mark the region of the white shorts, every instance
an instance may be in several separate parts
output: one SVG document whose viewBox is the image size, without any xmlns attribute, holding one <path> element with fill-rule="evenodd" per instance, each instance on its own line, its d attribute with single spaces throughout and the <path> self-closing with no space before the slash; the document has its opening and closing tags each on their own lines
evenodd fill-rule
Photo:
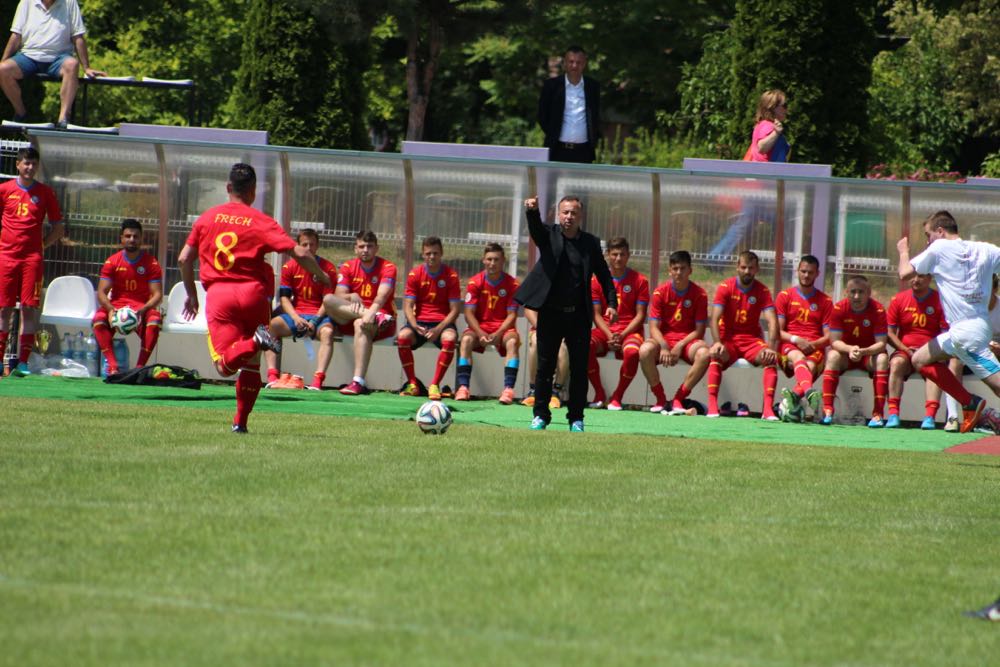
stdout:
<svg viewBox="0 0 1000 667">
<path fill-rule="evenodd" d="M 993 333 L 988 321 L 984 319 L 969 319 L 950 326 L 949 330 L 938 335 L 936 339 L 941 348 L 946 354 L 959 358 L 978 378 L 983 379 L 1000 371 L 1000 363 L 989 346 Z"/>
</svg>

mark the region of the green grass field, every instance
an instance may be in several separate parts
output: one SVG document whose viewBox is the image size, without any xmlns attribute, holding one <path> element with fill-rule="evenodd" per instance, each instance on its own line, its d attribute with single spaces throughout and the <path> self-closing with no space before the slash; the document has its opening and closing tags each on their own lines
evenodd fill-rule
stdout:
<svg viewBox="0 0 1000 667">
<path fill-rule="evenodd" d="M 1000 648 L 1000 626 L 961 617 L 961 611 L 982 606 L 1000 593 L 1000 459 L 985 456 L 665 438 L 640 435 L 540 433 L 457 422 L 445 437 L 421 436 L 413 423 L 311 414 L 254 413 L 249 437 L 228 434 L 231 402 L 212 409 L 4 397 L 5 428 L 0 436 L 0 665 L 516 665 L 994 665 Z M 769 426 L 748 420 L 747 431 Z"/>
</svg>

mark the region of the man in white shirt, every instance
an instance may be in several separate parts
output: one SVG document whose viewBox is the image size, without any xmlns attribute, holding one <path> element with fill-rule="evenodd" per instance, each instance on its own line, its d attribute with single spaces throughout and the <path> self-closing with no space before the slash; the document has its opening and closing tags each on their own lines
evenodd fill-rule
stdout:
<svg viewBox="0 0 1000 667">
<path fill-rule="evenodd" d="M 57 125 L 61 130 L 66 128 L 68 116 L 78 89 L 78 68 L 82 64 L 87 77 L 105 76 L 105 73 L 91 68 L 84 35 L 85 29 L 77 0 L 20 0 L 13 19 L 10 36 L 0 62 L 0 87 L 13 107 L 15 122 L 23 122 L 28 114 L 22 99 L 19 81 L 25 77 L 40 74 L 61 78 L 60 109 Z"/>
<path fill-rule="evenodd" d="M 936 365 L 940 371 L 948 357 L 958 357 L 996 394 L 1000 397 L 1000 363 L 991 349 L 992 331 L 989 321 L 989 304 L 993 274 L 1000 271 L 1000 248 L 991 244 L 964 240 L 959 237 L 957 221 L 946 211 L 938 211 L 924 222 L 923 229 L 928 242 L 927 249 L 910 260 L 908 238 L 900 239 L 897 245 L 900 257 L 898 273 L 901 279 L 906 280 L 917 274 L 933 274 L 950 328 L 918 349 L 911 358 L 913 366 L 963 404 L 963 422 L 960 430 L 964 433 L 979 425 L 981 415 L 985 425 L 996 430 L 1000 427 L 1000 413 L 986 408 L 982 398 L 968 393 L 950 371 L 936 373 L 931 369 Z"/>
<path fill-rule="evenodd" d="M 587 64 L 587 55 L 579 46 L 571 46 L 564 55 L 563 64 L 564 75 L 548 79 L 543 86 L 539 101 L 538 121 L 545 135 L 545 146 L 550 149 L 549 161 L 588 163 L 594 162 L 596 145 L 600 135 L 600 88 L 597 82 L 583 75 Z"/>
</svg>

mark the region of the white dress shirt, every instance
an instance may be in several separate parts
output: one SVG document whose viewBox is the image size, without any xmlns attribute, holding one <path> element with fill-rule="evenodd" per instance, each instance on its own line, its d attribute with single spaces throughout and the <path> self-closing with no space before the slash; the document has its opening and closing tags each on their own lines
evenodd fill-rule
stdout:
<svg viewBox="0 0 1000 667">
<path fill-rule="evenodd" d="M 580 144 L 588 142 L 586 111 L 586 105 L 583 76 L 577 85 L 571 84 L 567 76 L 565 83 L 565 103 L 562 126 L 559 141 L 569 143 Z"/>
</svg>

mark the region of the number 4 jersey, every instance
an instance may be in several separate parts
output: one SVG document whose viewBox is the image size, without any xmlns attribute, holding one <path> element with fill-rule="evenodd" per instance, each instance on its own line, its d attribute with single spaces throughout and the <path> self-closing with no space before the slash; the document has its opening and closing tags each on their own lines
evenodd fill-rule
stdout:
<svg viewBox="0 0 1000 667">
<path fill-rule="evenodd" d="M 274 219 L 251 207 L 239 202 L 230 202 L 209 209 L 197 219 L 185 243 L 198 249 L 200 278 L 206 289 L 216 282 L 258 282 L 267 291 L 272 291 L 274 278 L 272 269 L 265 259 L 265 255 L 270 252 L 288 252 L 297 245 L 284 231 Z"/>
</svg>

